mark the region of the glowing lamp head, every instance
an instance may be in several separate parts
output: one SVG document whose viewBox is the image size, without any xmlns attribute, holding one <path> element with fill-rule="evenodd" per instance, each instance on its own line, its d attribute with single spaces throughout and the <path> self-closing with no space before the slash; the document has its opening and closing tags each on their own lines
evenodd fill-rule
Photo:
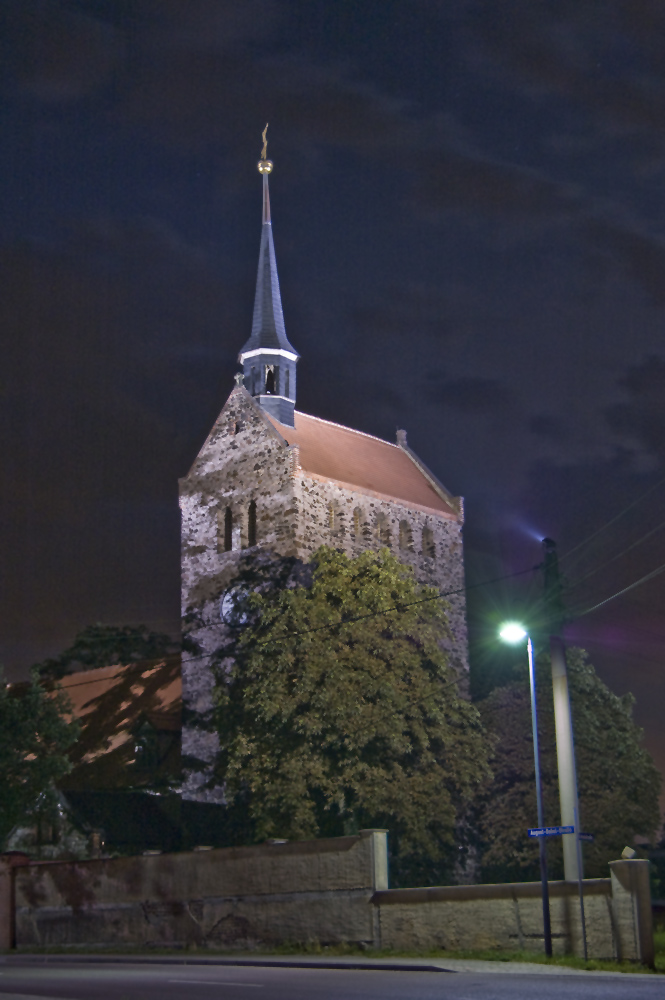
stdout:
<svg viewBox="0 0 665 1000">
<path fill-rule="evenodd" d="M 264 160 L 262 159 L 258 161 L 258 171 L 262 174 L 268 174 L 272 171 L 273 167 L 273 161 L 266 159 Z"/>
<path fill-rule="evenodd" d="M 509 622 L 502 627 L 499 633 L 500 638 L 507 643 L 515 644 L 527 638 L 527 632 L 519 623 L 513 622 Z"/>
</svg>

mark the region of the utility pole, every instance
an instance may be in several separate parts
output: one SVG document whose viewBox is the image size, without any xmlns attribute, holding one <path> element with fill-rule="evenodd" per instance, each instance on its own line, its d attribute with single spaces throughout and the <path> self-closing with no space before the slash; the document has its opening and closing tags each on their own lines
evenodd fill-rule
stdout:
<svg viewBox="0 0 665 1000">
<path fill-rule="evenodd" d="M 564 610 L 556 544 L 551 538 L 543 538 L 545 599 L 548 624 L 553 692 L 561 820 L 561 826 L 574 826 L 574 833 L 562 835 L 565 881 L 577 881 L 579 889 L 581 924 L 585 960 L 587 957 L 587 948 L 582 879 L 583 875 L 580 841 L 579 807 L 572 721 L 565 649 L 562 634 L 564 619 Z"/>
<path fill-rule="evenodd" d="M 578 801 L 572 722 L 565 651 L 562 635 L 564 611 L 556 545 L 552 539 L 546 537 L 542 543 L 544 551 L 544 577 L 546 610 L 548 624 L 553 690 L 555 725 L 561 817 L 561 825 L 575 826 L 576 833 L 563 835 L 564 877 L 568 881 L 577 881 L 580 876 L 577 847 Z"/>
</svg>

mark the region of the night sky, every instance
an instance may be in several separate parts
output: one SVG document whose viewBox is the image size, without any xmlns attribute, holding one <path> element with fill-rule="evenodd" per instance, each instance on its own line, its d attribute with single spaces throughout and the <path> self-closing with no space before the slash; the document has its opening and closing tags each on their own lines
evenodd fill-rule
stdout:
<svg viewBox="0 0 665 1000">
<path fill-rule="evenodd" d="M 409 443 L 451 491 L 466 496 L 467 575 L 471 584 L 538 564 L 543 534 L 557 539 L 571 608 L 585 610 L 665 563 L 665 7 L 660 0 L 301 0 L 1 0 L 2 93 L 0 293 L 2 506 L 2 660 L 9 679 L 24 676 L 29 663 L 61 650 L 86 623 L 143 623 L 176 635 L 179 611 L 179 527 L 176 480 L 186 473 L 233 385 L 237 352 L 249 335 L 261 224 L 261 187 L 256 165 L 267 120 L 273 221 L 287 333 L 301 355 L 297 408 L 393 440 L 397 426 L 408 429 Z M 664 574 L 571 624 L 569 640 L 586 647 L 602 678 L 618 693 L 633 691 L 649 747 L 665 770 Z M 493 636 L 494 621 L 540 586 L 538 575 L 475 591 L 475 635 Z"/>
</svg>

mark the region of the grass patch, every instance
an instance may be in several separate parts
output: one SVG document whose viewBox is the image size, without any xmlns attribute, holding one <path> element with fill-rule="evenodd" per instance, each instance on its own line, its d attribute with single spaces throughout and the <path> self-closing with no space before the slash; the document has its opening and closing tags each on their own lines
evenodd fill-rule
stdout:
<svg viewBox="0 0 665 1000">
<path fill-rule="evenodd" d="M 659 923 L 654 929 L 655 961 L 656 972 L 665 973 L 665 923 Z"/>
<path fill-rule="evenodd" d="M 655 971 L 665 973 L 665 931 L 663 931 L 663 949 L 661 954 L 656 956 L 656 970 L 634 962 L 619 962 L 612 960 L 591 959 L 585 962 L 583 958 L 570 955 L 554 956 L 549 959 L 546 955 L 528 951 L 501 951 L 493 949 L 477 950 L 449 950 L 441 949 L 407 950 L 365 948 L 350 944 L 324 946 L 316 942 L 308 942 L 304 944 L 285 944 L 259 953 L 278 955 L 307 955 L 325 957 L 338 957 L 351 956 L 392 959 L 401 958 L 435 959 L 440 960 L 452 959 L 489 961 L 505 963 L 527 963 L 560 966 L 589 971 L 600 971 L 653 974 Z"/>
</svg>

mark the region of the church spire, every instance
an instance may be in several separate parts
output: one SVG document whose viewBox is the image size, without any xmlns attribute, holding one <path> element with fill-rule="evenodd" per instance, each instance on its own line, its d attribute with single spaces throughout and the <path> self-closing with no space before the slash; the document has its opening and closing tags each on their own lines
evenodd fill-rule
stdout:
<svg viewBox="0 0 665 1000">
<path fill-rule="evenodd" d="M 290 426 L 294 425 L 297 353 L 289 342 L 285 330 L 272 230 L 268 178 L 274 165 L 267 157 L 267 124 L 263 134 L 263 147 L 257 170 L 262 175 L 263 195 L 262 228 L 254 308 L 251 335 L 239 353 L 239 361 L 243 365 L 244 385 L 261 406 L 280 422 Z"/>
</svg>

